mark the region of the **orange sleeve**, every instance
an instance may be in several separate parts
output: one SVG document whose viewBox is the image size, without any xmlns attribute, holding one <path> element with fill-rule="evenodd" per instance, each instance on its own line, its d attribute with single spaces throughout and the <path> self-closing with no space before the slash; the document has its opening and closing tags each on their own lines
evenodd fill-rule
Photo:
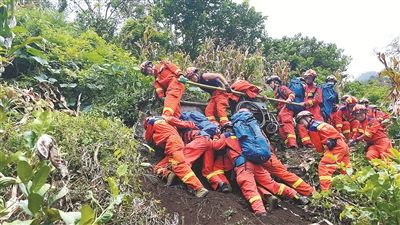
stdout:
<svg viewBox="0 0 400 225">
<path fill-rule="evenodd" d="M 340 108 L 337 112 L 336 116 L 335 117 L 336 130 L 340 133 L 342 132 L 343 122 L 343 111 L 340 110 Z"/>
<path fill-rule="evenodd" d="M 377 133 L 380 128 L 381 130 L 381 124 L 376 121 L 370 121 L 367 125 L 364 130 L 364 134 L 369 138 L 372 138 L 372 134 L 373 135 Z"/>
<path fill-rule="evenodd" d="M 310 107 L 314 106 L 319 105 L 322 103 L 322 90 L 320 88 L 316 88 L 314 95 L 315 96 L 311 99 L 307 99 L 306 102 L 305 100 L 306 106 Z"/>
<path fill-rule="evenodd" d="M 225 141 L 226 139 L 224 135 L 225 134 L 221 134 L 219 139 L 214 139 L 212 142 L 213 149 L 219 151 L 217 150 L 222 150 L 226 145 L 226 141 Z"/>
<path fill-rule="evenodd" d="M 317 152 L 319 153 L 323 153 L 324 151 L 323 145 L 322 145 L 320 136 L 319 135 L 317 132 L 309 132 L 309 133 L 311 140 L 313 143 L 315 147 Z"/>
<path fill-rule="evenodd" d="M 147 143 L 152 143 L 153 141 L 152 134 L 153 136 L 153 126 L 149 124 L 148 124 L 147 128 L 144 134 L 144 139 L 145 139 Z"/>
<path fill-rule="evenodd" d="M 183 73 L 181 69 L 177 66 L 171 62 L 169 61 L 162 61 L 163 64 L 172 72 L 179 77 L 181 75 L 183 75 Z"/>
<path fill-rule="evenodd" d="M 160 97 L 160 99 L 165 96 L 164 90 L 163 88 L 157 80 L 154 82 L 154 88 L 155 86 L 156 93 L 159 99 Z"/>
</svg>

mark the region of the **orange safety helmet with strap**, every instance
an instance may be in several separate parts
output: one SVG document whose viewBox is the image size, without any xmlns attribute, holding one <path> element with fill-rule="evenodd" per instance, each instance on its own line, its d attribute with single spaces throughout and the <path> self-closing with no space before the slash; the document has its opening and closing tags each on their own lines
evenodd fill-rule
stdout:
<svg viewBox="0 0 400 225">
<path fill-rule="evenodd" d="M 194 75 L 199 72 L 199 68 L 193 67 L 188 67 L 186 70 L 186 77 L 189 79 Z"/>
<path fill-rule="evenodd" d="M 140 66 L 141 73 L 144 75 L 148 75 L 147 70 L 148 67 L 152 67 L 153 66 L 152 61 L 144 61 Z"/>
<path fill-rule="evenodd" d="M 308 70 L 304 73 L 304 78 L 309 77 L 307 76 L 312 76 L 315 80 L 315 78 L 317 75 L 317 74 L 314 70 L 310 69 Z"/>
<path fill-rule="evenodd" d="M 314 118 L 313 114 L 310 112 L 305 110 L 300 112 L 299 112 L 296 117 L 296 123 L 299 123 L 302 118 L 306 117 L 310 117 L 312 119 Z"/>
<path fill-rule="evenodd" d="M 366 113 L 367 111 L 367 109 L 364 105 L 360 104 L 356 104 L 353 108 L 352 114 L 354 115 L 355 114 L 362 113 Z"/>
</svg>

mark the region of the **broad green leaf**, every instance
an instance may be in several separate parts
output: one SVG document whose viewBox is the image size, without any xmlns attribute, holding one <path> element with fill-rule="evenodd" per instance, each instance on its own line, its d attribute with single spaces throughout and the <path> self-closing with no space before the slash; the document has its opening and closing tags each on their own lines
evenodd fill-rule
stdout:
<svg viewBox="0 0 400 225">
<path fill-rule="evenodd" d="M 113 178 L 109 177 L 106 179 L 109 184 L 110 188 L 111 191 L 114 198 L 117 196 L 118 196 L 118 186 L 116 182 Z"/>
<path fill-rule="evenodd" d="M 16 26 L 12 29 L 13 31 L 13 32 L 17 34 L 20 33 L 25 33 L 29 31 L 25 28 L 20 26 Z"/>
<path fill-rule="evenodd" d="M 36 193 L 40 190 L 40 189 L 45 183 L 47 179 L 50 172 L 50 167 L 48 166 L 45 166 L 41 167 L 37 173 L 36 173 L 32 182 L 32 186 L 30 189 L 31 192 Z"/>
<path fill-rule="evenodd" d="M 16 220 L 10 223 L 6 222 L 3 223 L 3 225 L 28 225 L 33 224 L 31 223 L 35 220 L 26 220 L 24 221 Z"/>
<path fill-rule="evenodd" d="M 126 174 L 127 170 L 127 168 L 128 168 L 126 164 L 122 164 L 124 165 L 120 165 L 117 170 L 116 173 L 117 177 L 120 177 Z"/>
<path fill-rule="evenodd" d="M 102 217 L 99 218 L 99 222 L 102 223 L 106 223 L 110 220 L 113 215 L 113 212 L 110 210 L 106 210 L 106 212 L 100 216 Z"/>
<path fill-rule="evenodd" d="M 82 225 L 88 225 L 93 223 L 95 214 L 93 209 L 88 205 L 83 205 L 80 211 L 82 216 L 80 221 L 79 224 Z"/>
<path fill-rule="evenodd" d="M 45 208 L 44 210 L 48 220 L 52 222 L 56 221 L 61 219 L 61 217 L 58 209 L 52 208 Z"/>
<path fill-rule="evenodd" d="M 40 82 L 44 82 L 47 81 L 48 77 L 44 74 L 40 74 L 40 75 L 33 77 Z"/>
<path fill-rule="evenodd" d="M 42 196 L 44 196 L 50 188 L 51 187 L 50 184 L 45 183 L 39 190 L 37 193 L 38 194 Z"/>
<path fill-rule="evenodd" d="M 28 205 L 28 200 L 23 200 L 19 202 L 19 206 L 22 208 L 25 213 L 31 216 L 33 216 L 32 212 L 29 210 Z"/>
<path fill-rule="evenodd" d="M 30 193 L 28 197 L 28 209 L 34 214 L 35 214 L 43 207 L 44 203 L 44 197 L 36 193 Z"/>
<path fill-rule="evenodd" d="M 35 144 L 35 140 L 37 136 L 35 132 L 33 131 L 27 131 L 23 133 L 24 138 L 25 140 L 25 144 L 28 148 L 32 149 L 33 148 Z"/>
<path fill-rule="evenodd" d="M 69 190 L 68 188 L 64 186 L 56 195 L 52 195 L 49 200 L 49 206 L 51 206 L 54 202 L 63 197 L 67 194 Z"/>
<path fill-rule="evenodd" d="M 30 58 L 34 59 L 36 61 L 42 65 L 48 65 L 48 62 L 42 58 L 38 56 L 31 56 Z"/>
<path fill-rule="evenodd" d="M 22 183 L 22 182 L 18 184 L 19 188 L 26 198 L 28 196 L 28 192 L 24 183 Z"/>
<path fill-rule="evenodd" d="M 21 181 L 25 184 L 31 179 L 33 175 L 33 171 L 32 168 L 28 162 L 24 161 L 19 161 L 17 167 L 17 173 Z"/>
<path fill-rule="evenodd" d="M 76 221 L 79 221 L 81 218 L 81 213 L 79 212 L 65 212 L 61 210 L 59 210 L 60 215 L 63 221 L 68 225 L 72 225 L 76 224 Z"/>
<path fill-rule="evenodd" d="M 115 200 L 115 204 L 118 205 L 122 202 L 122 200 L 125 195 L 126 194 L 121 194 L 117 196 Z"/>
</svg>

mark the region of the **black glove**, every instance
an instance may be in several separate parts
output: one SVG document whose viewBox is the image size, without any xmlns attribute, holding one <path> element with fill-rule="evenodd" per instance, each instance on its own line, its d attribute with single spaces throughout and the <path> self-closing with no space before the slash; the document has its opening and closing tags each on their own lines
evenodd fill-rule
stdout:
<svg viewBox="0 0 400 225">
<path fill-rule="evenodd" d="M 332 138 L 328 138 L 326 145 L 329 150 L 332 150 L 337 144 L 337 140 Z"/>
<path fill-rule="evenodd" d="M 232 93 L 232 90 L 229 84 L 226 84 L 225 89 L 226 87 L 226 92 L 228 93 Z"/>
</svg>

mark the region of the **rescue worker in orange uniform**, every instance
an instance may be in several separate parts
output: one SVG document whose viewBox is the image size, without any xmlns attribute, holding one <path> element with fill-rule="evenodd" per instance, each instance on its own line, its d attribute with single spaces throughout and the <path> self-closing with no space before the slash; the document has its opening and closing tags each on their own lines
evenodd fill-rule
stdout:
<svg viewBox="0 0 400 225">
<path fill-rule="evenodd" d="M 287 185 L 291 187 L 297 191 L 299 193 L 304 196 L 308 196 L 311 195 L 314 190 L 311 186 L 302 179 L 295 174 L 287 170 L 286 166 L 284 166 L 274 153 L 274 151 L 267 137 L 266 138 L 268 143 L 269 143 L 271 151 L 271 155 L 270 159 L 263 164 L 262 164 L 267 171 L 273 176 L 278 178 Z"/>
<path fill-rule="evenodd" d="M 204 188 L 202 184 L 185 160 L 183 152 L 184 148 L 184 144 L 176 128 L 188 128 L 197 129 L 193 122 L 189 121 L 182 121 L 175 117 L 153 117 L 151 116 L 144 119 L 144 128 L 145 130 L 144 137 L 147 143 L 153 143 L 157 146 L 165 148 L 164 149 L 165 158 L 163 159 L 155 166 L 154 171 L 160 178 L 167 178 L 167 186 L 170 186 L 176 176 L 195 191 L 195 195 L 198 197 L 204 197 L 208 194 L 208 190 Z"/>
<path fill-rule="evenodd" d="M 327 123 L 320 121 L 315 120 L 312 114 L 308 111 L 301 111 L 296 117 L 296 122 L 307 128 L 309 132 L 312 142 L 313 142 L 317 152 L 324 155 L 319 163 L 318 168 L 318 173 L 320 181 L 320 190 L 330 190 L 331 180 L 332 176 L 336 169 L 339 163 L 343 162 L 346 168 L 351 167 L 350 160 L 350 156 L 349 149 L 347 145 L 341 136 L 341 134 L 332 126 Z M 344 170 L 341 169 L 340 172 L 346 174 Z M 336 161 L 332 159 L 332 156 L 336 157 Z"/>
<path fill-rule="evenodd" d="M 368 111 L 368 115 L 367 113 L 368 118 L 374 118 L 380 123 L 385 120 L 390 118 L 390 115 L 387 113 L 379 109 L 378 106 L 374 105 L 370 105 L 367 109 Z M 371 113 L 370 111 L 371 109 Z"/>
<path fill-rule="evenodd" d="M 310 69 L 304 73 L 304 79 L 306 84 L 305 87 L 305 98 L 303 103 L 301 103 L 304 108 L 305 106 L 305 109 L 313 114 L 315 119 L 320 121 L 324 121 L 321 111 L 320 105 L 322 102 L 322 91 L 317 85 L 314 81 L 317 76 L 317 74 L 314 70 Z M 311 141 L 307 131 L 303 126 L 298 126 L 298 130 L 300 135 L 302 138 L 301 140 L 303 145 L 307 148 L 312 148 L 314 147 Z"/>
<path fill-rule="evenodd" d="M 272 179 L 268 171 L 262 166 L 248 161 L 241 155 L 242 151 L 240 144 L 232 130 L 234 129 L 225 129 L 228 130 L 222 134 L 220 139 L 213 142 L 214 149 L 221 149 L 226 148 L 228 157 L 235 166 L 234 170 L 236 174 L 236 180 L 244 196 L 249 202 L 254 212 L 258 216 L 267 216 L 266 211 L 261 197 L 258 191 L 257 184 L 258 184 L 267 190 L 276 195 L 287 197 L 296 200 L 297 203 L 303 205 L 308 204 L 308 200 L 293 189 L 283 184 L 278 183 Z"/>
<path fill-rule="evenodd" d="M 150 75 L 154 75 L 155 78 L 154 85 L 158 98 L 163 101 L 164 105 L 162 115 L 167 116 L 173 116 L 179 119 L 180 115 L 180 101 L 184 92 L 184 85 L 179 81 L 179 77 L 184 75 L 182 71 L 176 65 L 171 62 L 163 60 L 159 65 L 153 65 L 151 61 L 146 61 L 141 64 L 140 69 L 145 76 Z"/>
<path fill-rule="evenodd" d="M 377 119 L 368 117 L 367 114 L 368 113 L 367 108 L 363 105 L 357 104 L 359 105 L 355 105 L 352 112 L 356 120 L 360 121 L 359 127 L 361 131 L 362 129 L 361 135 L 353 139 L 349 144 L 350 147 L 355 143 L 360 141 L 364 141 L 367 143 L 366 150 L 366 159 L 371 160 L 377 158 L 384 160 L 386 160 L 389 155 L 393 155 L 389 151 L 392 147 L 391 141 L 388 136 L 383 127 L 378 121 Z"/>
<path fill-rule="evenodd" d="M 199 69 L 195 67 L 190 67 L 186 69 L 186 77 L 190 80 L 194 82 L 214 87 L 225 87 L 226 91 L 215 90 L 203 87 L 199 87 L 203 90 L 207 92 L 212 96 L 205 110 L 205 115 L 211 122 L 216 121 L 216 116 L 220 117 L 219 118 L 219 122 L 222 126 L 229 121 L 226 110 L 228 106 L 228 100 L 231 92 L 232 92 L 231 88 L 229 84 L 223 75 L 219 73 L 207 73 L 199 74 Z"/>
<path fill-rule="evenodd" d="M 356 98 L 352 96 L 349 96 L 345 101 L 345 105 L 339 108 L 336 118 L 336 128 L 338 132 L 343 134 L 347 140 L 349 140 L 355 135 L 358 133 L 359 121 L 354 118 L 351 113 L 353 108 L 357 103 L 358 102 Z"/>
<path fill-rule="evenodd" d="M 203 155 L 202 176 L 206 178 L 214 190 L 220 191 L 226 193 L 231 191 L 229 182 L 225 176 L 223 170 L 215 169 L 214 168 L 215 163 L 219 163 L 214 161 L 214 151 L 211 137 L 214 137 L 214 135 L 218 135 L 217 132 L 220 132 L 218 128 L 214 131 L 210 130 L 205 131 L 196 129 L 198 130 L 194 130 L 188 129 L 182 130 L 182 138 L 185 144 L 184 153 L 185 160 L 188 165 L 192 168 L 193 163 Z"/>
<path fill-rule="evenodd" d="M 367 111 L 367 116 L 370 118 L 375 118 L 374 111 L 372 107 L 369 107 L 369 100 L 367 98 L 363 97 L 358 100 L 358 104 L 364 105 L 366 107 Z"/>
<path fill-rule="evenodd" d="M 287 108 L 285 103 L 275 102 L 275 107 L 278 111 L 277 119 L 279 124 L 280 124 L 279 128 L 279 132 L 286 145 L 289 149 L 297 149 L 298 147 L 296 140 L 296 136 L 293 119 L 294 115 L 294 111 Z M 282 82 L 279 76 L 274 75 L 267 78 L 266 82 L 271 88 L 274 92 L 274 98 L 285 101 L 289 104 L 294 100 L 295 94 L 287 87 L 281 84 Z"/>
</svg>

